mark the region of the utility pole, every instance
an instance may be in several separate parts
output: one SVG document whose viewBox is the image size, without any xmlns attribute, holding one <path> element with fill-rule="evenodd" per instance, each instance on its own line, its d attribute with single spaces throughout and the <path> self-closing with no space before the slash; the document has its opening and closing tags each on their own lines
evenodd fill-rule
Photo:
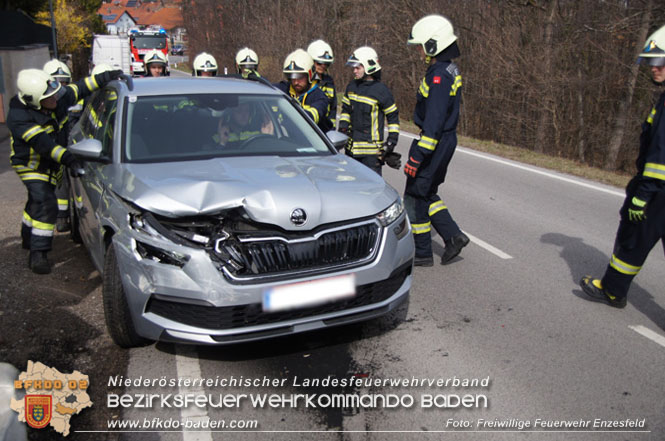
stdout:
<svg viewBox="0 0 665 441">
<path fill-rule="evenodd" d="M 54 53 L 54 59 L 58 59 L 57 39 L 56 38 L 56 27 L 54 14 L 53 7 L 53 0 L 49 0 L 49 4 L 51 19 L 52 37 L 52 41 Z"/>
</svg>

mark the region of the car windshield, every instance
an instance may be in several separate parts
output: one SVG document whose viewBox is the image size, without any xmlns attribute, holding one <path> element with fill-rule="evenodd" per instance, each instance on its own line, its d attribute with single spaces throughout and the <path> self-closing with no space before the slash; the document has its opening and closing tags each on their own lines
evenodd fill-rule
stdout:
<svg viewBox="0 0 665 441">
<path fill-rule="evenodd" d="M 166 36 L 162 35 L 156 35 L 152 36 L 132 36 L 132 42 L 133 46 L 138 49 L 162 49 L 166 48 L 167 40 Z"/>
<path fill-rule="evenodd" d="M 334 154 L 310 123 L 285 97 L 280 95 L 193 94 L 181 95 L 130 97 L 126 116 L 127 126 L 123 157 L 125 162 L 154 162 L 196 160 L 218 157 L 247 156 L 318 156 Z"/>
</svg>

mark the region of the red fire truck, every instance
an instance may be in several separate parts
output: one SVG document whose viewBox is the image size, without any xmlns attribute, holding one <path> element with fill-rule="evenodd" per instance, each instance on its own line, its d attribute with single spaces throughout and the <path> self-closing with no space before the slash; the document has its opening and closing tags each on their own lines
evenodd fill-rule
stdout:
<svg viewBox="0 0 665 441">
<path fill-rule="evenodd" d="M 165 55 L 168 62 L 168 36 L 165 30 L 160 27 L 152 27 L 144 30 L 134 29 L 130 30 L 129 34 L 129 38 L 132 62 L 133 70 L 134 75 L 145 75 L 145 70 L 143 59 L 145 54 L 154 49 L 161 50 Z M 167 76 L 169 72 L 169 67 L 167 62 Z"/>
</svg>

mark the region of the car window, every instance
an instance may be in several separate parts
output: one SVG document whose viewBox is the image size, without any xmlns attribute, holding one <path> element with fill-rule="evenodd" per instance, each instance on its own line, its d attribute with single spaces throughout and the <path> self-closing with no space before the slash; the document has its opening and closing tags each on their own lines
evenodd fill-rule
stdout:
<svg viewBox="0 0 665 441">
<path fill-rule="evenodd" d="M 111 89 L 106 89 L 103 94 L 104 96 L 104 103 L 102 113 L 102 126 L 96 133 L 95 138 L 100 140 L 102 143 L 102 153 L 104 157 L 111 158 L 112 156 L 115 122 L 116 122 L 117 94 L 115 90 Z"/>
<path fill-rule="evenodd" d="M 282 95 L 197 94 L 190 95 L 148 96 L 130 100 L 127 111 L 127 138 L 125 143 L 124 160 L 130 162 L 147 162 L 197 160 L 215 157 L 250 156 L 304 156 L 329 155 L 333 152 L 304 116 Z"/>
<path fill-rule="evenodd" d="M 99 91 L 90 97 L 89 102 L 85 109 L 81 118 L 81 130 L 85 138 L 94 138 L 97 130 L 101 126 L 101 121 L 99 117 L 99 111 L 103 108 L 104 100 L 104 94 Z"/>
</svg>

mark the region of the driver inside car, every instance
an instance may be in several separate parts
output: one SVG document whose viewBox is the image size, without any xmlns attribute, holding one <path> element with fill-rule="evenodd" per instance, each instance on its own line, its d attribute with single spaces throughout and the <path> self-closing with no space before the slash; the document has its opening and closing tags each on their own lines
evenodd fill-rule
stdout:
<svg viewBox="0 0 665 441">
<path fill-rule="evenodd" d="M 221 146 L 225 146 L 232 143 L 240 143 L 261 134 L 274 135 L 274 127 L 272 122 L 268 115 L 258 113 L 255 108 L 248 103 L 242 103 L 226 112 L 218 121 L 217 134 L 213 137 L 217 145 Z"/>
</svg>

